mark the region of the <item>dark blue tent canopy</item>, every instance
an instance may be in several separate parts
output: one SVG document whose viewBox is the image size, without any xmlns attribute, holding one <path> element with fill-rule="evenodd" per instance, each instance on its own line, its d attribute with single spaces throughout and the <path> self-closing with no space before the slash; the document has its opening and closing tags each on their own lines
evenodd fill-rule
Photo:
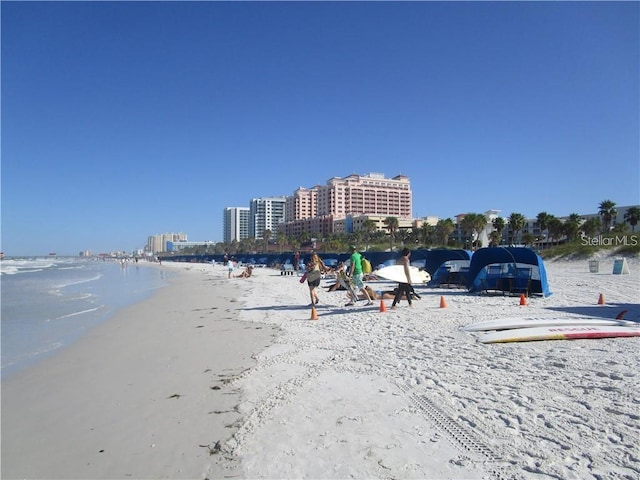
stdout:
<svg viewBox="0 0 640 480">
<path fill-rule="evenodd" d="M 431 275 L 433 276 L 438 269 L 444 263 L 453 260 L 469 261 L 471 258 L 472 252 L 460 249 L 431 249 L 426 252 L 426 257 L 424 269 Z"/>
<path fill-rule="evenodd" d="M 519 293 L 541 294 L 545 296 L 551 295 L 547 280 L 546 272 L 542 258 L 529 248 L 521 247 L 490 247 L 477 250 L 472 256 L 469 269 L 467 286 L 470 292 L 475 292 L 491 290 L 498 290 Z"/>
<path fill-rule="evenodd" d="M 431 249 L 426 251 L 426 256 L 424 268 L 432 277 L 429 286 L 439 286 L 443 284 L 466 284 L 465 276 L 469 266 L 472 252 L 461 249 Z"/>
</svg>

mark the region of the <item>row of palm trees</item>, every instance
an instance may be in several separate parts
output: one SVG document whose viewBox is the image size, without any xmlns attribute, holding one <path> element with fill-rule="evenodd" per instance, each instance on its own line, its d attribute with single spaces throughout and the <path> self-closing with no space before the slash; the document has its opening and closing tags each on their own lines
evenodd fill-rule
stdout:
<svg viewBox="0 0 640 480">
<path fill-rule="evenodd" d="M 234 254 L 256 252 L 275 252 L 294 251 L 306 246 L 327 252 L 336 251 L 347 251 L 349 245 L 354 244 L 362 247 L 367 250 L 371 248 L 382 249 L 387 242 L 392 251 L 396 245 L 426 246 L 461 246 L 467 248 L 478 248 L 482 246 L 475 240 L 487 226 L 487 220 L 484 214 L 468 213 L 460 220 L 459 228 L 465 239 L 462 245 L 451 245 L 450 235 L 458 229 L 456 223 L 450 218 L 440 220 L 435 226 L 425 223 L 417 229 L 400 229 L 398 217 L 387 217 L 384 221 L 386 231 L 379 231 L 374 220 L 366 220 L 359 231 L 347 234 L 343 233 L 330 234 L 315 244 L 311 233 L 304 233 L 297 237 L 288 237 L 282 232 L 265 231 L 262 239 L 247 238 L 239 241 L 221 242 L 214 245 L 193 247 L 182 253 L 207 254 Z M 507 228 L 509 244 L 520 243 L 527 245 L 538 245 L 541 249 L 562 239 L 575 240 L 582 234 L 589 236 L 611 231 L 613 219 L 617 216 L 616 203 L 610 200 L 604 200 L 599 205 L 599 218 L 592 217 L 585 220 L 579 215 L 574 213 L 568 216 L 564 221 L 546 212 L 540 212 L 535 219 L 541 232 L 547 232 L 547 237 L 538 237 L 529 232 L 520 235 L 527 223 L 526 217 L 519 213 L 513 213 L 506 219 L 499 217 L 491 221 L 493 229 L 489 235 L 490 246 L 502 245 L 503 233 Z M 631 225 L 633 232 L 640 218 L 640 207 L 630 207 L 624 215 L 625 222 Z M 620 224 L 615 227 L 616 231 L 626 231 L 626 224 Z"/>
<path fill-rule="evenodd" d="M 540 232 L 547 232 L 547 236 L 542 238 L 528 232 L 519 237 L 520 233 L 527 224 L 527 219 L 521 214 L 513 212 L 507 220 L 501 217 L 495 218 L 492 222 L 493 231 L 489 235 L 490 245 L 496 246 L 501 244 L 503 231 L 508 227 L 509 236 L 508 243 L 517 243 L 518 238 L 523 245 L 533 245 L 537 243 L 541 247 L 561 239 L 576 240 L 581 234 L 590 237 L 599 233 L 616 232 L 624 233 L 627 228 L 626 224 L 612 225 L 614 219 L 617 215 L 616 203 L 610 200 L 604 200 L 599 205 L 599 218 L 593 217 L 586 219 L 575 213 L 570 214 L 564 221 L 546 212 L 541 212 L 537 215 L 536 220 Z M 486 219 L 483 214 L 466 214 L 460 223 L 461 231 L 469 237 L 477 236 L 486 226 Z M 634 232 L 640 218 L 640 208 L 635 206 L 627 209 L 624 215 L 625 222 L 629 224 Z"/>
</svg>

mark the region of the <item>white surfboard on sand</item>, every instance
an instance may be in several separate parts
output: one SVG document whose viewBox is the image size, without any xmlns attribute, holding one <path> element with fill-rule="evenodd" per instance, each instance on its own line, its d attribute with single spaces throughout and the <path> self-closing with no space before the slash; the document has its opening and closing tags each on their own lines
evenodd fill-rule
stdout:
<svg viewBox="0 0 640 480">
<path fill-rule="evenodd" d="M 579 318 L 573 317 L 569 318 L 533 317 L 526 318 L 518 317 L 491 320 L 480 322 L 460 327 L 460 330 L 471 332 L 512 329 L 517 328 L 529 328 L 559 326 L 586 325 L 621 326 L 640 326 L 640 324 L 636 322 L 595 317 L 585 317 Z"/>
<path fill-rule="evenodd" d="M 382 278 L 396 282 L 405 283 L 408 281 L 404 270 L 404 266 L 400 265 L 393 265 L 391 266 L 387 266 L 373 272 L 376 276 Z M 428 272 L 419 270 L 417 267 L 411 266 L 409 268 L 412 284 L 427 283 L 431 278 Z"/>
<path fill-rule="evenodd" d="M 556 340 L 591 339 L 621 337 L 640 337 L 640 327 L 616 326 L 588 325 L 577 325 L 573 326 L 560 326 L 512 329 L 497 331 L 486 334 L 477 340 L 482 343 L 497 343 Z"/>
</svg>

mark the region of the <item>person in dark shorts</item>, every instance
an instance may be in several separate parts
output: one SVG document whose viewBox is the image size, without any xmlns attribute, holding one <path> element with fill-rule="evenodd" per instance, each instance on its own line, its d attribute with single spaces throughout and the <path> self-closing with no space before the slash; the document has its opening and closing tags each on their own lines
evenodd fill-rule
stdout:
<svg viewBox="0 0 640 480">
<path fill-rule="evenodd" d="M 319 287 L 322 274 L 327 268 L 324 263 L 316 253 L 313 253 L 306 267 L 306 277 L 311 299 L 311 305 L 315 305 L 319 303 L 319 299 L 316 290 Z"/>
<path fill-rule="evenodd" d="M 402 256 L 397 260 L 396 264 L 404 266 L 404 270 L 407 280 L 406 282 L 399 282 L 397 291 L 391 307 L 392 309 L 396 308 L 397 303 L 399 302 L 403 295 L 405 295 L 410 307 L 412 304 L 412 296 L 413 288 L 411 284 L 411 280 L 409 268 L 410 264 L 410 256 L 411 252 L 408 248 L 402 249 Z"/>
</svg>

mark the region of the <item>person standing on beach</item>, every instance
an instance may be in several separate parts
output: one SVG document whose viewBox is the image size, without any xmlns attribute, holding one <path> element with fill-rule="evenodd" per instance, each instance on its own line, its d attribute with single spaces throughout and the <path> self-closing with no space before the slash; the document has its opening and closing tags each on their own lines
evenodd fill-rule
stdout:
<svg viewBox="0 0 640 480">
<path fill-rule="evenodd" d="M 310 258 L 309 262 L 306 267 L 306 277 L 311 299 L 311 305 L 315 305 L 319 303 L 319 299 L 316 290 L 319 286 L 322 273 L 327 270 L 327 268 L 324 263 L 316 253 L 313 253 Z"/>
<path fill-rule="evenodd" d="M 229 279 L 232 278 L 232 273 L 234 269 L 234 263 L 232 259 L 228 259 L 227 262 L 228 277 Z"/>
<path fill-rule="evenodd" d="M 372 305 L 373 303 L 368 293 L 364 287 L 363 279 L 362 260 L 361 254 L 357 251 L 355 246 L 351 244 L 350 249 L 351 254 L 350 261 L 350 269 L 349 276 L 351 277 L 356 288 L 356 293 L 362 292 L 367 301 L 366 305 Z M 346 305 L 354 305 L 356 302 L 352 301 Z"/>
<path fill-rule="evenodd" d="M 407 282 L 399 282 L 398 288 L 394 299 L 391 308 L 395 309 L 397 304 L 400 300 L 403 294 L 405 295 L 410 306 L 412 306 L 412 301 L 411 297 L 413 288 L 411 284 L 410 269 L 409 271 L 410 263 L 410 259 L 411 251 L 407 248 L 402 249 L 402 256 L 397 260 L 396 264 L 404 266 L 404 272 L 407 278 Z"/>
</svg>

